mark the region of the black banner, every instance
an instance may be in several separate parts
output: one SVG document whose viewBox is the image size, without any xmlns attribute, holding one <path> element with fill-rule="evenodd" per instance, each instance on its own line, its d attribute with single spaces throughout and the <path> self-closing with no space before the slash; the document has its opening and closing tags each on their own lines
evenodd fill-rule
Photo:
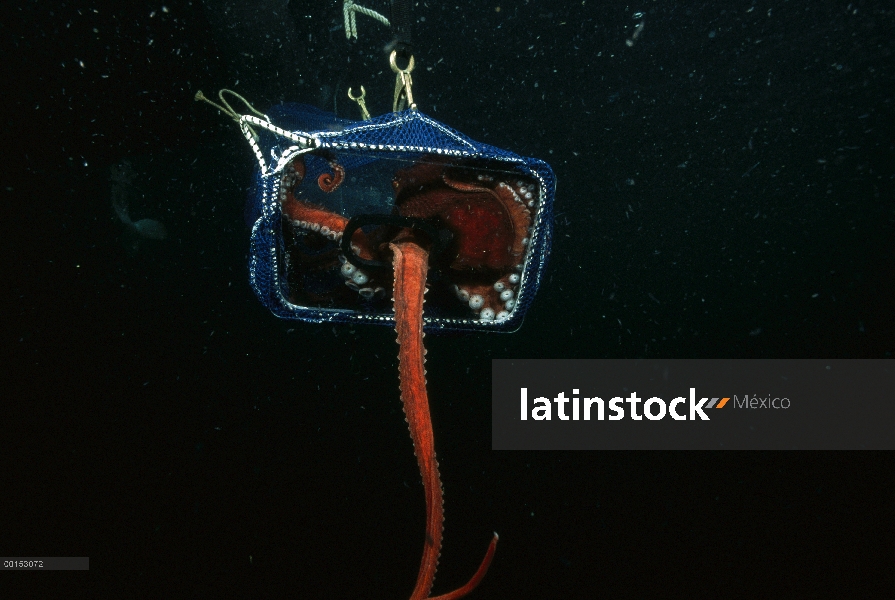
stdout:
<svg viewBox="0 0 895 600">
<path fill-rule="evenodd" d="M 774 450 L 895 449 L 895 363 L 887 360 L 523 360 L 492 360 L 492 449 L 497 450 L 611 450 L 628 449 L 661 450 Z"/>
</svg>

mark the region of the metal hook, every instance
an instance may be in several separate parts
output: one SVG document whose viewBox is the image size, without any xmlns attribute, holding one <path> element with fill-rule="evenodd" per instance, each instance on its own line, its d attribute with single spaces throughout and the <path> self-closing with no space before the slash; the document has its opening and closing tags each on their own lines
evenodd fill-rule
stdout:
<svg viewBox="0 0 895 600">
<path fill-rule="evenodd" d="M 390 57 L 390 65 L 394 73 L 399 73 L 403 72 L 408 74 L 413 71 L 415 64 L 413 55 L 410 55 L 408 65 L 405 69 L 401 69 L 397 66 L 396 62 L 397 54 L 397 50 L 392 50 Z"/>
<path fill-rule="evenodd" d="M 412 109 L 416 110 L 416 105 L 413 100 L 412 93 L 412 78 L 410 73 L 415 67 L 414 55 L 410 55 L 408 64 L 406 68 L 401 69 L 396 65 L 397 51 L 393 50 L 390 55 L 390 62 L 391 68 L 396 74 L 396 79 L 395 92 L 393 106 L 393 112 L 398 112 L 408 106 Z"/>
<path fill-rule="evenodd" d="M 348 88 L 347 94 L 350 100 L 356 101 L 360 108 L 363 120 L 369 120 L 371 117 L 365 105 L 365 91 L 364 86 L 360 85 L 361 92 L 359 96 L 353 96 L 351 87 Z"/>
</svg>

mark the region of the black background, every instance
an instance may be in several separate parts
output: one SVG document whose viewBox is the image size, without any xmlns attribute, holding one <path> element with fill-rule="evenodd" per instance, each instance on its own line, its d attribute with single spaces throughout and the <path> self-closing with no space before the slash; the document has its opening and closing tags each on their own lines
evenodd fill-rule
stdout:
<svg viewBox="0 0 895 600">
<path fill-rule="evenodd" d="M 639 4 L 576 2 L 419 3 L 414 96 L 421 110 L 476 139 L 550 161 L 558 177 L 556 240 L 547 278 L 521 330 L 511 335 L 428 336 L 428 384 L 445 493 L 446 537 L 435 592 L 455 588 L 472 574 L 494 529 L 502 536 L 492 569 L 474 598 L 557 598 L 693 596 L 885 597 L 891 594 L 893 458 L 891 453 L 818 453 L 492 452 L 490 448 L 490 358 L 889 358 L 895 349 L 893 191 L 893 13 L 887 2 L 769 2 L 735 5 L 661 0 Z M 344 41 L 337 2 L 295 2 L 272 18 L 270 5 L 229 21 L 220 4 L 5 2 L 0 10 L 2 101 L 3 392 L 0 549 L 8 556 L 90 556 L 90 572 L 5 575 L 0 588 L 104 597 L 125 595 L 330 598 L 407 598 L 416 575 L 423 539 L 423 496 L 398 397 L 394 333 L 386 328 L 317 326 L 276 320 L 254 299 L 247 283 L 243 207 L 254 159 L 233 124 L 192 95 L 234 87 L 262 109 L 281 101 L 303 101 L 351 116 L 344 89 L 361 72 L 374 115 L 390 109 L 393 82 L 382 51 L 389 34 L 369 19 L 359 18 L 362 38 L 352 47 Z M 109 204 L 109 167 L 127 157 L 140 172 L 131 215 L 163 220 L 170 237 L 134 250 Z M 632 47 L 624 45 L 639 21 L 643 11 L 644 32 Z"/>
</svg>

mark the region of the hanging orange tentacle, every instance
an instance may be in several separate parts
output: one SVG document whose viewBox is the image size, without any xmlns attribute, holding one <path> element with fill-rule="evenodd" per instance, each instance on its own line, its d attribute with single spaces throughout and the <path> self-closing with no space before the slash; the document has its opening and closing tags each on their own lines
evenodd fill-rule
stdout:
<svg viewBox="0 0 895 600">
<path fill-rule="evenodd" d="M 426 502 L 426 533 L 420 569 L 411 600 L 424 600 L 428 598 L 433 584 L 441 548 L 443 528 L 443 495 L 434 446 L 434 438 L 426 390 L 423 337 L 423 307 L 428 265 L 428 251 L 412 240 L 406 239 L 388 244 L 394 254 L 394 306 L 399 349 L 399 369 L 401 397 L 423 482 Z M 484 577 L 493 556 L 497 540 L 496 533 L 483 561 L 473 578 L 463 587 L 439 598 L 443 600 L 454 600 L 468 594 Z"/>
<path fill-rule="evenodd" d="M 475 589 L 485 576 L 495 553 L 498 540 L 498 536 L 495 531 L 482 562 L 473 577 L 462 587 L 452 592 L 435 597 L 430 597 L 430 600 L 455 600 L 463 597 Z"/>
<path fill-rule="evenodd" d="M 434 438 L 429 410 L 425 379 L 422 319 L 425 285 L 428 268 L 428 253 L 413 242 L 394 242 L 389 245 L 394 255 L 394 302 L 399 350 L 399 370 L 401 398 L 423 481 L 426 504 L 426 533 L 423 555 L 415 588 L 410 600 L 422 600 L 428 597 L 433 583 L 440 552 L 443 528 L 443 509 L 442 490 L 434 448 Z"/>
</svg>

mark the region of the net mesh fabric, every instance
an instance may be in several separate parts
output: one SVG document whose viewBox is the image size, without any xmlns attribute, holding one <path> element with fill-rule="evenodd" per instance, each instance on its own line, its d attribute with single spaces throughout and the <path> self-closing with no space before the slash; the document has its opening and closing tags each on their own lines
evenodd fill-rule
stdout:
<svg viewBox="0 0 895 600">
<path fill-rule="evenodd" d="M 508 151 L 475 141 L 447 126 L 415 110 L 387 114 L 365 121 L 350 121 L 312 107 L 298 104 L 282 104 L 267 113 L 271 122 L 284 129 L 314 138 L 317 150 L 302 156 L 307 169 L 306 178 L 312 180 L 328 170 L 328 160 L 334 157 L 349 175 L 362 167 L 369 168 L 382 161 L 410 163 L 426 156 L 441 156 L 463 160 L 482 160 L 502 171 L 538 181 L 538 205 L 533 209 L 531 235 L 515 306 L 509 317 L 501 321 L 484 322 L 477 319 L 426 315 L 426 330 L 442 329 L 512 331 L 518 327 L 538 288 L 547 262 L 552 239 L 555 178 L 549 166 L 541 160 L 522 157 Z M 279 201 L 280 173 L 284 154 L 296 151 L 294 142 L 266 130 L 260 132 L 259 145 L 268 158 L 265 172 L 256 171 L 248 213 L 252 221 L 250 264 L 250 282 L 260 300 L 277 316 L 313 322 L 362 322 L 394 325 L 393 315 L 388 311 L 366 311 L 360 308 L 332 308 L 294 304 L 288 297 L 288 274 L 284 259 L 283 227 Z M 353 216 L 349 205 L 342 212 L 347 218 Z"/>
</svg>

